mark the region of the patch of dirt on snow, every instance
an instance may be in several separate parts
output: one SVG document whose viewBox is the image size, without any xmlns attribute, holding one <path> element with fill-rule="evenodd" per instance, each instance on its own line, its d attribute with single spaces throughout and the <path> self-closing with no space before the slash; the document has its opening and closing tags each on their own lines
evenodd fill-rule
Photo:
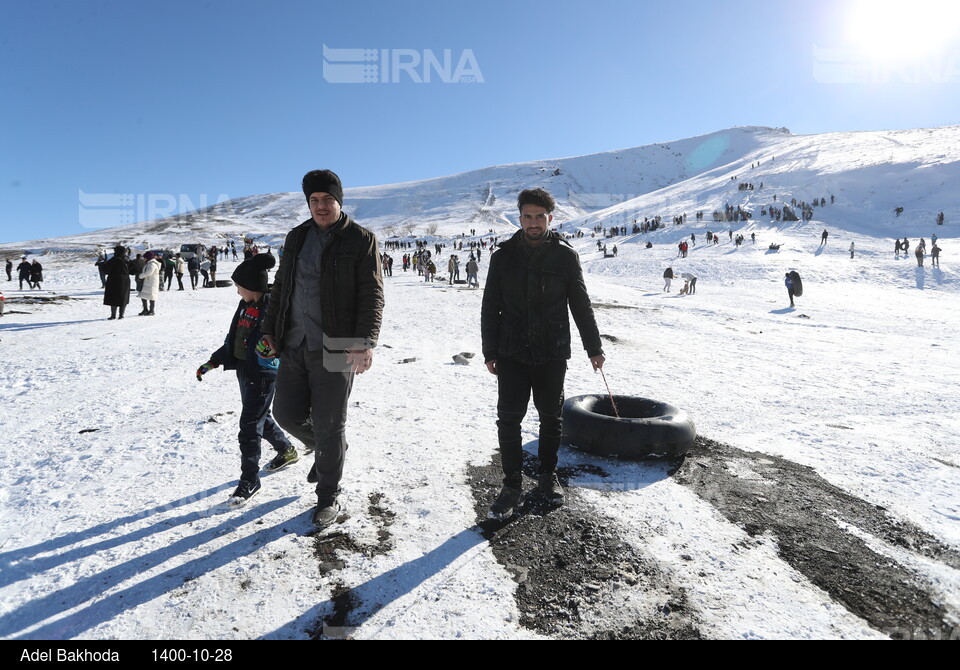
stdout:
<svg viewBox="0 0 960 670">
<path fill-rule="evenodd" d="M 487 520 L 487 511 L 500 489 L 503 477 L 498 455 L 491 465 L 471 467 L 468 474 L 480 527 L 498 560 L 517 582 L 515 597 L 521 616 L 521 625 L 546 635 L 561 638 L 596 639 L 699 639 L 700 635 L 682 589 L 671 584 L 653 561 L 646 559 L 620 539 L 617 528 L 593 509 L 580 503 L 575 490 L 567 489 L 567 498 L 563 507 L 543 505 L 530 490 L 533 483 L 525 480 L 526 495 L 515 518 L 505 521 Z M 558 468 L 558 475 L 563 485 L 583 468 Z M 525 474 L 534 477 L 533 460 L 525 454 Z"/>
<path fill-rule="evenodd" d="M 934 637 L 951 628 L 949 613 L 942 607 L 930 584 L 909 569 L 871 549 L 864 540 L 841 528 L 840 521 L 889 544 L 955 568 L 960 567 L 960 554 L 916 526 L 893 517 L 882 508 L 863 501 L 828 483 L 811 468 L 768 454 L 744 451 L 699 436 L 674 479 L 714 505 L 726 518 L 744 528 L 752 536 L 768 533 L 775 538 L 782 559 L 854 614 L 866 620 L 873 628 L 896 639 Z M 743 476 L 748 469 L 752 476 Z"/>
<path fill-rule="evenodd" d="M 68 301 L 81 299 L 77 298 L 73 298 L 65 295 L 57 295 L 55 296 L 18 296 L 8 297 L 6 301 L 8 305 L 13 304 L 23 305 L 46 304 L 57 304 Z"/>
<path fill-rule="evenodd" d="M 325 575 L 341 570 L 352 555 L 362 555 L 368 557 L 380 556 L 389 552 L 393 548 L 392 536 L 388 528 L 395 522 L 396 514 L 385 506 L 383 493 L 375 492 L 368 497 L 367 512 L 377 526 L 377 540 L 375 544 L 365 544 L 358 541 L 347 532 L 340 530 L 335 526 L 327 532 L 315 535 L 314 552 L 318 560 L 320 572 Z M 350 614 L 358 605 L 351 588 L 340 582 L 336 582 L 330 601 L 333 607 L 333 614 L 320 621 L 311 633 L 312 639 L 343 639 L 348 637 L 351 630 L 347 624 Z"/>
</svg>

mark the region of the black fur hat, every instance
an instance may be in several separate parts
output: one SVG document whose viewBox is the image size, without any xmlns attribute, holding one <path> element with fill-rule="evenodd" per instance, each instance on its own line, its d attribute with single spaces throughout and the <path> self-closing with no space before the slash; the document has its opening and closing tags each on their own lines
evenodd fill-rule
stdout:
<svg viewBox="0 0 960 670">
<path fill-rule="evenodd" d="M 231 278 L 237 285 L 250 291 L 264 293 L 268 291 L 268 270 L 275 266 L 276 260 L 272 254 L 260 253 L 241 263 L 235 270 Z"/>
<path fill-rule="evenodd" d="M 337 174 L 329 170 L 315 170 L 307 173 L 303 178 L 302 183 L 302 189 L 306 198 L 308 203 L 312 193 L 319 192 L 327 193 L 334 197 L 342 207 L 343 201 L 343 190 L 341 181 Z"/>
</svg>

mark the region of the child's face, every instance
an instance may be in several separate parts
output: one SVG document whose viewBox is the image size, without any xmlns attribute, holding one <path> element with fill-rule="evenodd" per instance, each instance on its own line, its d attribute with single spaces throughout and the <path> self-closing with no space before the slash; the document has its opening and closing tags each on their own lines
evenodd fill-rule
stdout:
<svg viewBox="0 0 960 670">
<path fill-rule="evenodd" d="M 263 292 L 254 292 L 237 285 L 237 292 L 240 297 L 246 302 L 256 302 L 263 296 Z"/>
</svg>

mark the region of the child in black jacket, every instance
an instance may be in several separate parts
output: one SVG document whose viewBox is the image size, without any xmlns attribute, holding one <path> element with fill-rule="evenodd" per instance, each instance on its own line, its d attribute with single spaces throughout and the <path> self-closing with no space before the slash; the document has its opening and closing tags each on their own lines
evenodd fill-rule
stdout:
<svg viewBox="0 0 960 670">
<path fill-rule="evenodd" d="M 264 438 L 278 453 L 265 468 L 269 471 L 279 470 L 299 460 L 296 450 L 272 417 L 270 409 L 273 401 L 279 359 L 275 357 L 264 358 L 258 348 L 261 337 L 261 324 L 269 301 L 267 272 L 276 262 L 272 255 L 265 254 L 255 256 L 239 265 L 232 276 L 241 300 L 222 347 L 212 354 L 209 361 L 200 366 L 196 374 L 199 382 L 208 371 L 223 365 L 226 370 L 236 369 L 242 401 L 240 421 L 239 443 L 241 455 L 241 475 L 239 484 L 228 502 L 234 506 L 243 505 L 261 489 L 259 476 L 261 451 L 261 443 Z"/>
</svg>

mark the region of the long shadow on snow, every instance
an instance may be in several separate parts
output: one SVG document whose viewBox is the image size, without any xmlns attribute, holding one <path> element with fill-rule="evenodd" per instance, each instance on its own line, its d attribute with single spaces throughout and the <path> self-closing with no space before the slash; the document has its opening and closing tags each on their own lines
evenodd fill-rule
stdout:
<svg viewBox="0 0 960 670">
<path fill-rule="evenodd" d="M 104 540 L 94 544 L 76 548 L 50 556 L 35 559 L 23 558 L 13 567 L 5 560 L 3 575 L 0 579 L 0 588 L 31 577 L 42 572 L 85 557 L 132 542 L 138 541 L 157 533 L 165 532 L 177 526 L 186 525 L 218 513 L 210 510 L 200 510 L 177 517 L 165 519 L 145 528 L 120 536 Z M 226 513 L 229 509 L 225 508 L 220 513 Z M 81 539 L 88 539 L 91 535 L 86 535 Z M 220 489 L 229 489 L 227 485 Z M 70 536 L 77 536 L 76 532 Z"/>
<path fill-rule="evenodd" d="M 155 514 L 160 514 L 187 505 L 192 504 L 235 486 L 235 480 L 180 499 L 118 519 L 100 524 L 84 530 L 72 532 L 31 546 L 0 553 L 0 566 L 3 570 L 0 580 L 0 588 L 18 580 L 10 580 L 8 576 L 12 563 L 28 559 L 38 554 L 55 551 L 112 531 L 116 528 L 135 522 Z M 174 525 L 172 519 L 154 525 L 155 532 L 160 532 Z M 111 547 L 123 543 L 123 537 L 104 546 L 100 546 L 99 549 Z M 134 534 L 138 539 L 149 534 L 138 530 Z M 57 564 L 44 565 L 44 569 Z M 186 515 L 180 519 L 187 519 L 190 515 Z"/>
<path fill-rule="evenodd" d="M 33 625 L 77 607 L 81 609 L 60 620 L 46 624 L 31 632 L 22 635 L 17 639 L 68 639 L 110 620 L 125 611 L 166 594 L 184 583 L 251 553 L 290 532 L 286 527 L 293 522 L 289 519 L 271 528 L 259 530 L 254 535 L 239 539 L 219 549 L 89 604 L 105 592 L 142 573 L 147 572 L 174 558 L 259 519 L 297 500 L 294 496 L 266 503 L 245 511 L 238 517 L 232 517 L 221 524 L 144 555 L 137 556 L 99 573 L 82 578 L 72 585 L 31 601 L 0 616 L 0 636 L 11 636 Z"/>
<path fill-rule="evenodd" d="M 330 599 L 313 607 L 296 619 L 267 634 L 264 638 L 287 637 L 290 632 L 308 631 L 314 638 L 344 638 L 349 636 L 353 629 L 364 625 L 370 618 L 402 597 L 421 587 L 427 581 L 440 573 L 473 548 L 485 542 L 477 527 L 463 530 L 434 549 L 420 557 L 377 576 L 355 587 L 337 589 Z M 426 598 L 424 594 L 419 597 L 419 602 Z M 429 631 L 424 631 L 424 636 L 429 638 Z M 404 612 L 398 612 L 397 616 L 403 616 Z"/>
<path fill-rule="evenodd" d="M 0 332 L 12 332 L 27 331 L 45 328 L 78 324 L 100 322 L 104 319 L 85 319 L 73 321 L 55 322 L 31 324 L 8 324 L 0 325 Z"/>
<path fill-rule="evenodd" d="M 779 557 L 854 614 L 866 620 L 872 627 L 894 638 L 936 637 L 952 626 L 934 586 L 902 564 L 870 547 L 885 546 L 884 552 L 895 556 L 902 551 L 918 562 L 937 562 L 955 570 L 960 569 L 960 553 L 912 524 L 894 517 L 883 508 L 863 501 L 824 480 L 812 469 L 773 455 L 746 451 L 699 437 L 675 477 L 677 483 L 688 487 L 752 536 L 770 534 L 777 541 Z"/>
</svg>

